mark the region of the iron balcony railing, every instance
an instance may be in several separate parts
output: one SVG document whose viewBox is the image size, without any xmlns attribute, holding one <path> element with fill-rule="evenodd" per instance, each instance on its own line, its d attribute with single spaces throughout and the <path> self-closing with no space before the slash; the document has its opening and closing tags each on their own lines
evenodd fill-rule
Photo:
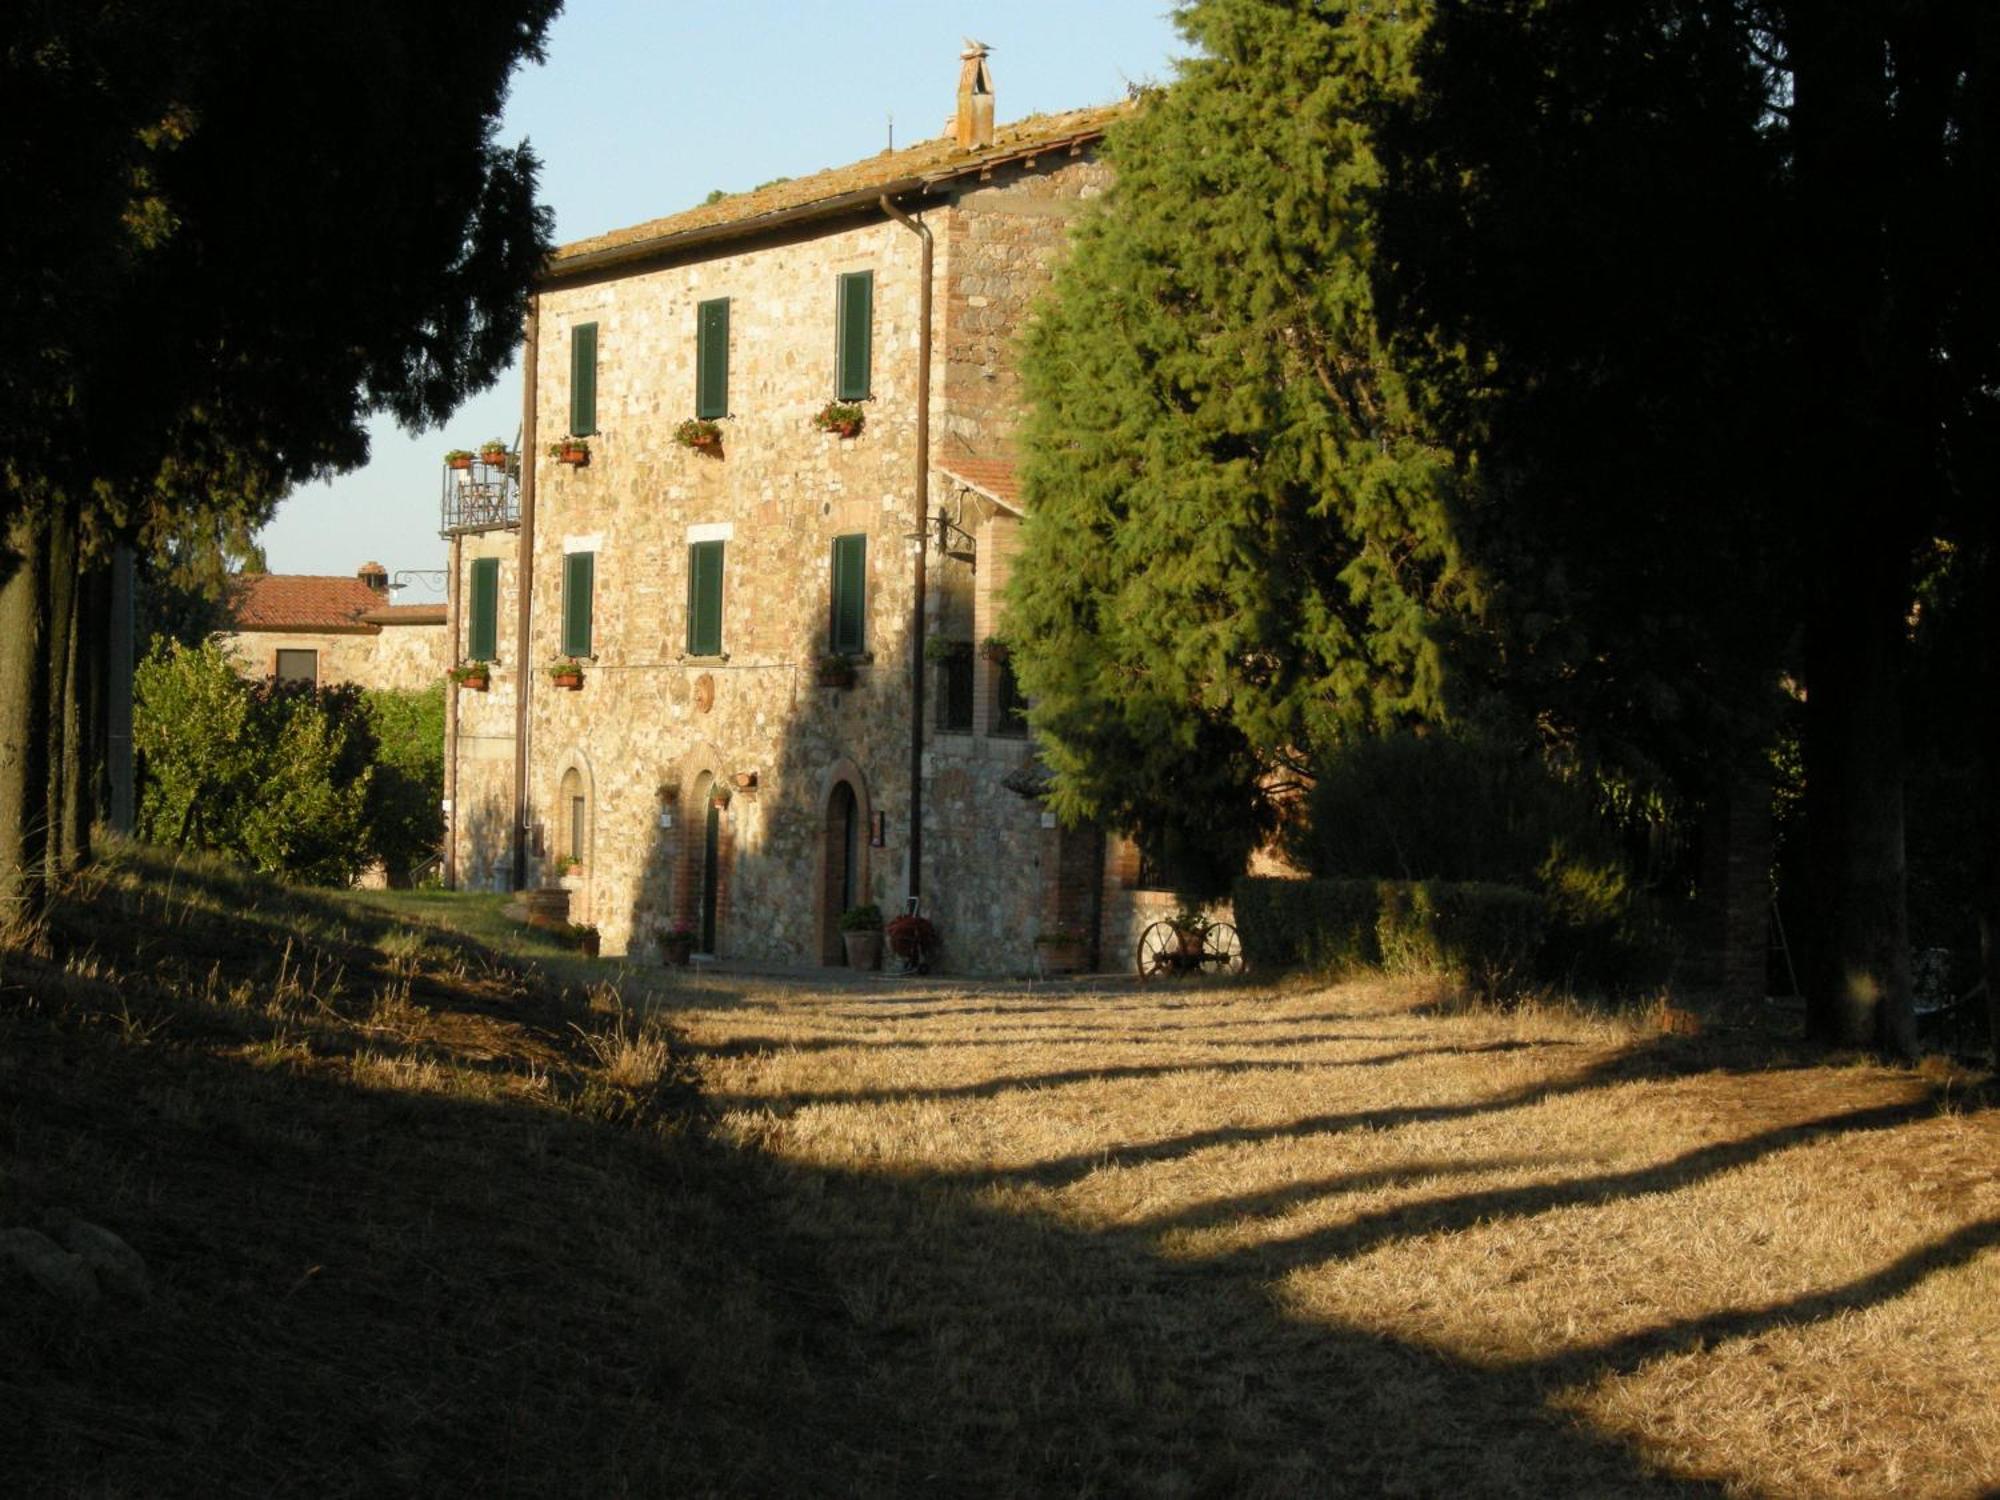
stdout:
<svg viewBox="0 0 2000 1500">
<path fill-rule="evenodd" d="M 445 537 L 501 529 L 513 529 L 519 526 L 519 483 L 516 462 L 488 463 L 476 458 L 469 467 L 458 468 L 447 465 L 443 472 L 441 500 L 441 535 Z"/>
</svg>

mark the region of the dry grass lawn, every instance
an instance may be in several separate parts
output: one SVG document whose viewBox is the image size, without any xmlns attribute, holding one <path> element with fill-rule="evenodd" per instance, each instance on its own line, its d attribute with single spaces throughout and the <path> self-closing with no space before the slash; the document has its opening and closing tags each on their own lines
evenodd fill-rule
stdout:
<svg viewBox="0 0 2000 1500">
<path fill-rule="evenodd" d="M 0 943 L 0 1231 L 68 1210 L 117 1232 L 147 1259 L 153 1297 L 74 1308 L 0 1269 L 0 1493 L 30 1495 L 1628 1495 L 1980 1495 L 2000 1484 L 2000 1116 L 1984 1079 L 1788 1056 L 1752 1030 L 1682 1036 L 1560 1012 L 1461 1014 L 1408 984 L 1156 989 L 687 980 L 577 961 L 508 929 L 491 899 L 286 893 L 221 869 L 128 850 L 73 893 L 44 937 Z"/>
<path fill-rule="evenodd" d="M 1748 1035 L 1682 1039 L 1562 1014 L 1453 1014 L 1408 985 L 1381 981 L 1328 987 L 757 995 L 677 1010 L 724 1139 L 787 1164 L 798 1232 L 818 1238 L 857 1317 L 895 1352 L 867 1369 L 868 1394 L 941 1435 L 933 1463 L 948 1473 L 981 1407 L 1024 1461 L 1040 1432 L 1071 1449 L 1079 1489 L 1173 1492 L 1623 1493 L 1680 1480 L 1771 1496 L 1980 1495 L 2000 1481 L 2000 1116 L 1950 1071 L 1807 1065 Z"/>
</svg>

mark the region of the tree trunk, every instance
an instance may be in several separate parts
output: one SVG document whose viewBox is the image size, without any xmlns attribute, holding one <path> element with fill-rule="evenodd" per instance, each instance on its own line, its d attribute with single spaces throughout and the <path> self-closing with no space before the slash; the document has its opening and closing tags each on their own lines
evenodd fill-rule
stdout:
<svg viewBox="0 0 2000 1500">
<path fill-rule="evenodd" d="M 108 637 L 109 569 L 101 561 L 79 575 L 72 642 L 71 709 L 67 719 L 64 760 L 70 769 L 65 775 L 59 829 L 70 870 L 90 862 L 93 826 L 104 803 L 107 760 L 104 739 L 104 698 L 108 669 Z"/>
<path fill-rule="evenodd" d="M 45 909 L 49 727 L 45 603 L 47 521 L 39 515 L 17 517 L 8 527 L 0 554 L 0 925 L 35 921 Z"/>
<path fill-rule="evenodd" d="M 1808 1024 L 1814 1035 L 1834 1044 L 1913 1055 L 1916 1044 L 1907 937 L 1900 684 L 1912 590 L 1910 558 L 1928 533 L 1921 499 L 1934 478 L 1925 457 L 1935 438 L 1906 409 L 1914 371 L 1902 361 L 1900 311 L 1888 287 L 1886 215 L 1896 182 L 1883 0 L 1849 0 L 1842 4 L 1781 7 L 1793 81 L 1791 120 L 1798 242 L 1790 319 L 1801 335 L 1791 446 L 1797 479 L 1795 523 L 1804 533 L 1807 575 L 1805 768 L 1812 927 L 1808 973 Z"/>
<path fill-rule="evenodd" d="M 45 866 L 49 881 L 57 882 L 76 867 L 80 852 L 74 842 L 67 811 L 82 767 L 77 739 L 80 729 L 76 687 L 79 671 L 77 648 L 78 558 L 76 525 L 60 509 L 52 510 L 44 541 L 47 565 L 44 571 L 42 608 L 46 631 L 44 669 L 47 682 L 46 822 Z"/>
<path fill-rule="evenodd" d="M 1805 797 L 1813 920 L 1808 985 L 1808 1025 L 1813 1035 L 1836 1046 L 1875 1048 L 1906 1058 L 1916 1051 L 1907 932 L 1901 715 L 1898 688 L 1904 639 L 1894 558 L 1846 571 L 1843 587 L 1823 585 L 1808 629 Z"/>
</svg>

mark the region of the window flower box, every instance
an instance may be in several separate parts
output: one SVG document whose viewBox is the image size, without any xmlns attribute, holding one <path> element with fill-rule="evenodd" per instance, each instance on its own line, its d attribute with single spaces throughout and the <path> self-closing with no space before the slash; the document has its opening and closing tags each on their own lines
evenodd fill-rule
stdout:
<svg viewBox="0 0 2000 1500">
<path fill-rule="evenodd" d="M 700 418 L 691 418 L 680 423 L 674 431 L 674 440 L 683 446 L 712 455 L 720 455 L 723 444 L 723 434 L 720 425 L 712 419 Z"/>
<path fill-rule="evenodd" d="M 550 664 L 548 670 L 551 683 L 555 688 L 572 691 L 578 691 L 582 688 L 584 675 L 582 664 L 574 660 L 559 660 Z"/>
<path fill-rule="evenodd" d="M 813 426 L 844 439 L 856 437 L 864 428 L 866 413 L 860 405 L 848 402 L 832 401 L 822 408 L 812 418 Z"/>
<path fill-rule="evenodd" d="M 549 446 L 548 455 L 559 463 L 575 467 L 587 466 L 590 458 L 590 449 L 587 440 L 574 437 L 568 437 Z"/>
<path fill-rule="evenodd" d="M 462 688 L 470 691 L 487 692 L 490 686 L 490 665 L 482 661 L 473 661 L 454 668 L 449 673 L 450 680 Z"/>
</svg>

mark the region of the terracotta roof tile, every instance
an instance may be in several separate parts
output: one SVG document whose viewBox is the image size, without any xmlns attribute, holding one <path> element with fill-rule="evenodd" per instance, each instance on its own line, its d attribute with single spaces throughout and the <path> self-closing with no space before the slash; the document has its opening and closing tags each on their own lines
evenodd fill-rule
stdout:
<svg viewBox="0 0 2000 1500">
<path fill-rule="evenodd" d="M 382 608 L 382 596 L 352 576 L 245 574 L 231 581 L 228 604 L 235 627 L 241 630 L 369 630 L 362 617 Z"/>
<path fill-rule="evenodd" d="M 934 465 L 938 472 L 959 483 L 982 493 L 1017 512 L 1022 511 L 1016 464 L 1012 460 L 961 458 L 946 464 Z"/>
<path fill-rule="evenodd" d="M 799 211 L 856 194 L 915 181 L 942 181 L 1042 150 L 1100 136 L 1106 127 L 1133 107 L 1123 102 L 1055 114 L 1033 116 L 996 129 L 993 146 L 974 150 L 960 148 L 949 136 L 930 139 L 898 151 L 886 151 L 862 161 L 821 171 L 562 246 L 554 254 L 548 270 L 559 277 L 572 263 L 603 252 L 638 246 L 692 232 L 734 226 L 746 233 L 756 233 L 759 220 Z"/>
</svg>

